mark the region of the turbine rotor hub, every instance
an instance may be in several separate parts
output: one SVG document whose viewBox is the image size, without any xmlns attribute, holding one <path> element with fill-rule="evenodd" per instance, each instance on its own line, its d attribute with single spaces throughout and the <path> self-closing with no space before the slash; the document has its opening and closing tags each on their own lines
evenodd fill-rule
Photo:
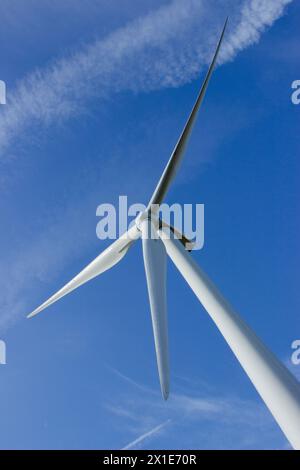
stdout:
<svg viewBox="0 0 300 470">
<path fill-rule="evenodd" d="M 159 228 L 159 217 L 157 212 L 154 212 L 150 210 L 144 210 L 146 211 L 140 213 L 137 217 L 135 221 L 136 227 L 137 225 L 138 230 L 142 231 L 142 226 L 143 222 L 147 220 L 151 221 L 155 229 L 158 230 Z"/>
</svg>

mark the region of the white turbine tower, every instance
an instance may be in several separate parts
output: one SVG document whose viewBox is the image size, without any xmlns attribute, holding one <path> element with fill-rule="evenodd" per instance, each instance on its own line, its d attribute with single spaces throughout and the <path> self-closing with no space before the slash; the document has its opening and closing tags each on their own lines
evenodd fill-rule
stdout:
<svg viewBox="0 0 300 470">
<path fill-rule="evenodd" d="M 197 266 L 185 247 L 187 240 L 184 236 L 179 241 L 174 235 L 175 229 L 158 219 L 158 209 L 164 198 L 181 160 L 196 117 L 204 96 L 216 62 L 227 24 L 226 20 L 217 48 L 203 84 L 187 122 L 145 211 L 137 217 L 132 227 L 87 266 L 79 274 L 28 316 L 32 317 L 78 287 L 112 267 L 122 259 L 134 241 L 142 237 L 143 254 L 151 312 L 160 384 L 163 397 L 167 399 L 169 392 L 169 369 L 166 294 L 166 266 L 167 254 L 170 257 L 220 331 L 253 384 L 291 444 L 296 449 L 300 449 L 300 386 L 294 377 L 262 342 L 253 331 L 231 307 L 204 272 Z"/>
</svg>

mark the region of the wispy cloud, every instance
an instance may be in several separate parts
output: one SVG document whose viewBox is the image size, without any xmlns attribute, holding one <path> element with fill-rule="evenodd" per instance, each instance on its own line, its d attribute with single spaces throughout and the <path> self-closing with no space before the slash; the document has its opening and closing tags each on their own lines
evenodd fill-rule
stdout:
<svg viewBox="0 0 300 470">
<path fill-rule="evenodd" d="M 150 438 L 155 436 L 159 434 L 171 421 L 169 418 L 168 420 L 156 426 L 152 429 L 149 431 L 144 433 L 138 437 L 122 448 L 122 450 L 127 450 L 138 447 Z"/>
<path fill-rule="evenodd" d="M 175 380 L 174 389 L 167 403 L 163 401 L 159 393 L 138 383 L 115 369 L 110 369 L 117 377 L 126 382 L 130 387 L 127 394 L 125 390 L 121 394 L 118 386 L 118 396 L 115 403 L 112 397 L 105 407 L 108 411 L 123 423 L 122 427 L 132 434 L 140 433 L 140 437 L 130 442 L 130 448 L 143 444 L 144 438 L 154 436 L 171 421 L 170 434 L 176 427 L 176 431 L 173 436 L 179 436 L 180 443 L 172 443 L 172 435 L 167 440 L 172 448 L 179 446 L 183 448 L 240 448 L 260 448 L 262 437 L 264 442 L 271 447 L 283 448 L 286 444 L 286 440 L 281 434 L 268 411 L 262 404 L 253 400 L 242 399 L 236 396 L 216 394 L 215 390 L 211 390 L 209 394 L 201 392 L 197 388 L 187 387 L 178 394 Z M 157 427 L 157 421 L 164 419 L 163 423 Z M 139 392 L 143 387 L 143 394 Z M 187 427 L 189 432 L 184 432 Z M 150 427 L 151 431 L 146 430 Z"/>
<path fill-rule="evenodd" d="M 39 127 L 61 122 L 84 111 L 88 102 L 93 99 L 100 99 L 123 90 L 131 90 L 135 92 L 178 86 L 193 79 L 209 61 L 223 22 L 226 16 L 230 14 L 230 24 L 220 59 L 222 63 L 233 59 L 238 52 L 258 41 L 262 33 L 278 18 L 283 14 L 285 6 L 293 0 L 229 0 L 225 2 L 214 2 L 207 0 L 173 0 L 173 1 L 111 33 L 105 38 L 88 45 L 71 55 L 52 63 L 44 69 L 37 70 L 26 78 L 20 81 L 14 92 L 8 94 L 6 110 L 1 109 L 0 122 L 0 150 L 2 154 L 32 126 Z"/>
<path fill-rule="evenodd" d="M 27 310 L 26 299 L 28 295 L 28 285 L 32 284 L 32 287 L 42 280 L 58 272 L 62 263 L 67 263 L 78 248 L 83 248 L 86 242 L 86 233 L 77 229 L 76 214 L 77 209 L 69 208 L 65 213 L 63 220 L 59 217 L 51 222 L 47 228 L 42 230 L 38 236 L 32 234 L 31 241 L 24 250 L 24 245 L 17 248 L 11 256 L 7 258 L 5 254 L 2 255 L 2 263 L 0 267 L 0 276 L 3 292 L 0 301 L 0 329 L 1 333 L 14 324 L 17 318 L 21 316 L 24 318 Z M 76 243 L 76 248 L 70 241 L 70 234 L 77 232 Z M 51 247 L 55 246 L 55 250 L 49 248 Z"/>
</svg>

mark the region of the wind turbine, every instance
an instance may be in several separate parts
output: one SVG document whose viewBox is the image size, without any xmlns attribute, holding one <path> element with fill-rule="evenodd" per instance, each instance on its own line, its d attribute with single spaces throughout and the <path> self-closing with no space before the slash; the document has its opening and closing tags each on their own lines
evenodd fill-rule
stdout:
<svg viewBox="0 0 300 470">
<path fill-rule="evenodd" d="M 168 190 L 181 160 L 213 71 L 223 39 L 227 24 L 226 20 L 212 61 L 195 103 L 183 130 L 145 211 L 137 217 L 129 230 L 113 243 L 87 266 L 75 277 L 28 316 L 32 317 L 78 287 L 109 269 L 121 260 L 136 239 L 142 238 L 143 254 L 153 327 L 159 378 L 163 397 L 167 400 L 169 393 L 169 367 L 166 296 L 166 263 L 168 254 L 216 325 L 277 422 L 291 444 L 296 449 L 300 449 L 300 386 L 294 377 L 263 343 L 238 314 L 232 308 L 208 277 L 193 260 L 187 249 L 187 240 L 183 235 L 179 241 L 174 234 L 177 230 L 158 219 L 158 209 Z"/>
</svg>

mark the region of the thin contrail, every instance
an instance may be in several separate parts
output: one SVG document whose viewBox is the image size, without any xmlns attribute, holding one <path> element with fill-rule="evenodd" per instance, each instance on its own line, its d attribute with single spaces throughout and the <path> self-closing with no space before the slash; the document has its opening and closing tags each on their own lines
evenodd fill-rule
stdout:
<svg viewBox="0 0 300 470">
<path fill-rule="evenodd" d="M 113 367 L 108 364 L 104 363 L 105 367 L 111 372 L 120 378 L 136 388 L 137 388 L 145 392 L 152 394 L 157 395 L 157 392 L 148 387 L 137 382 L 131 378 L 121 372 L 117 369 Z"/>
<path fill-rule="evenodd" d="M 166 427 L 171 421 L 169 418 L 168 420 L 155 427 L 151 430 L 143 434 L 131 442 L 121 449 L 122 450 L 127 450 L 131 449 L 136 446 L 142 443 L 143 441 L 152 436 L 159 433 L 162 429 Z"/>
</svg>

